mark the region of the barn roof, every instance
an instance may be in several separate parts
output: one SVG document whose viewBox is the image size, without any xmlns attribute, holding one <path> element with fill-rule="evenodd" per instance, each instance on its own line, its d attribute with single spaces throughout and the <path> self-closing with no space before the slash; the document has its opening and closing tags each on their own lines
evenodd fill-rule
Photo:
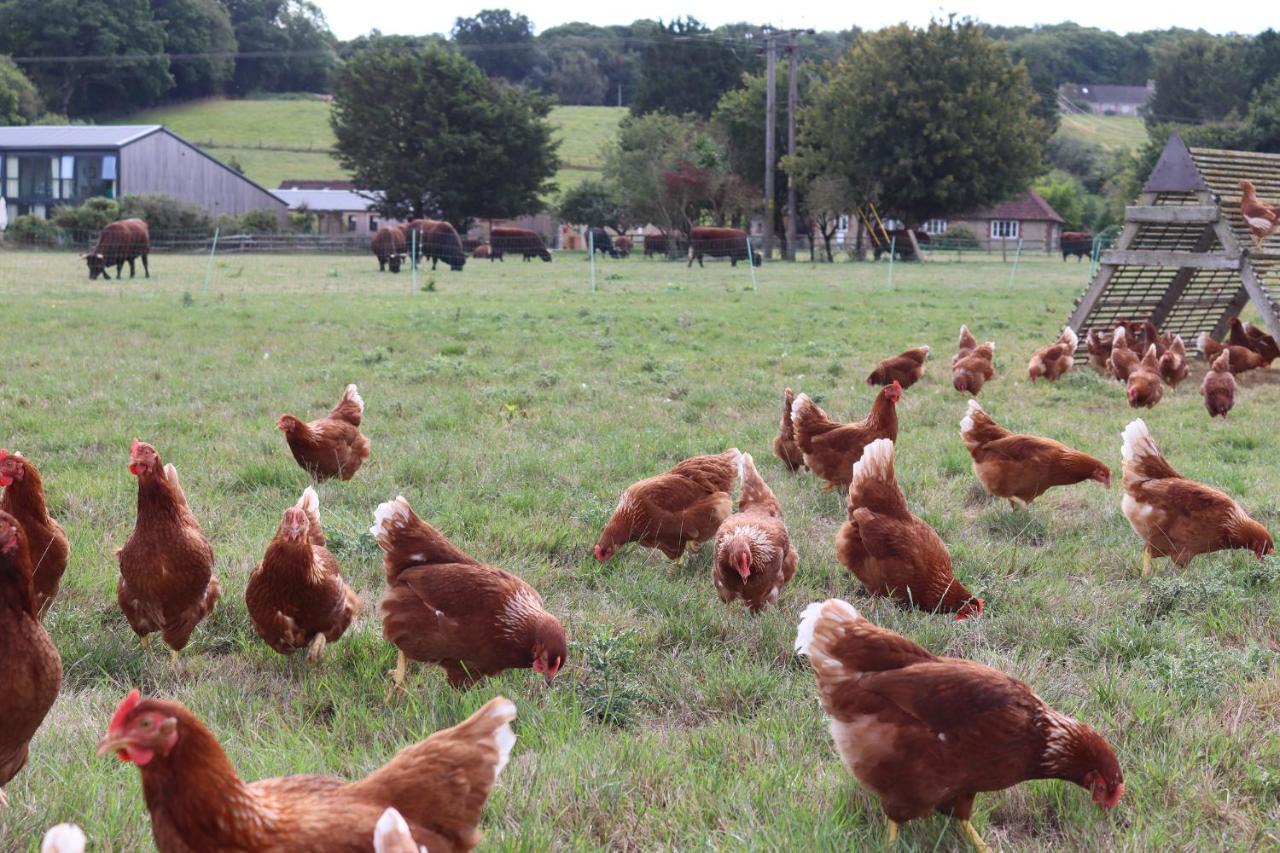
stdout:
<svg viewBox="0 0 1280 853">
<path fill-rule="evenodd" d="M 1014 199 L 1002 202 L 991 208 L 962 216 L 956 219 L 989 220 L 1050 221 L 1063 224 L 1064 220 L 1035 190 L 1028 190 L 1025 194 Z"/>
<path fill-rule="evenodd" d="M 305 206 L 310 211 L 350 212 L 367 211 L 374 201 L 351 190 L 327 189 L 279 189 L 271 191 L 273 195 L 285 202 L 291 210 Z"/>
<path fill-rule="evenodd" d="M 1153 95 L 1153 88 L 1146 86 L 1101 85 L 1089 85 L 1079 85 L 1077 97 L 1089 102 L 1104 104 L 1108 103 L 1142 105 Z"/>
<path fill-rule="evenodd" d="M 36 126 L 0 127 L 0 148 L 55 148 L 59 149 L 94 148 L 113 148 L 122 146 L 163 129 L 163 125 L 108 125 L 100 126 L 38 125 Z"/>
<path fill-rule="evenodd" d="M 354 181 L 343 179 L 286 179 L 281 181 L 279 190 L 353 190 L 357 189 Z"/>
</svg>

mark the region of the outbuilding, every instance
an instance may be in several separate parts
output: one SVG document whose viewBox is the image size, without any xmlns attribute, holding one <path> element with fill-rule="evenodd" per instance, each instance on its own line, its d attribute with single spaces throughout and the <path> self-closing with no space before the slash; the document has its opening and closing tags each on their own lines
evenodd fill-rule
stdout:
<svg viewBox="0 0 1280 853">
<path fill-rule="evenodd" d="M 286 204 L 264 188 L 160 125 L 72 126 L 42 126 L 0 127 L 0 196 L 5 198 L 9 220 L 22 214 L 48 218 L 56 207 L 77 205 L 94 196 L 117 198 L 125 195 L 162 194 L 195 204 L 214 216 L 239 216 L 254 210 L 269 209 L 283 220 L 287 212 Z"/>
</svg>

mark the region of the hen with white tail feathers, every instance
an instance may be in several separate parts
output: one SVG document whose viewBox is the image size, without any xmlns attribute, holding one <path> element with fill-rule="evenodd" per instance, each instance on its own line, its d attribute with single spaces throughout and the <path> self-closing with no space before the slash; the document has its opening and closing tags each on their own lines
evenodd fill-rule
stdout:
<svg viewBox="0 0 1280 853">
<path fill-rule="evenodd" d="M 1143 574 L 1150 573 L 1153 558 L 1168 557 L 1175 565 L 1184 566 L 1197 555 L 1220 550 L 1238 548 L 1251 550 L 1260 560 L 1274 552 L 1273 539 L 1264 526 L 1251 518 L 1239 503 L 1221 490 L 1188 479 L 1177 472 L 1162 456 L 1147 426 L 1141 418 L 1126 425 L 1122 435 L 1122 454 L 1125 492 L 1121 510 L 1144 543 Z"/>
<path fill-rule="evenodd" d="M 76 824 L 64 823 L 50 828 L 45 834 L 40 847 L 41 853 L 84 853 L 87 841 L 85 834 Z"/>
<path fill-rule="evenodd" d="M 1049 381 L 1054 381 L 1071 369 L 1074 362 L 1074 354 L 1078 346 L 1078 336 L 1071 326 L 1066 326 L 1058 340 L 1053 343 L 1041 348 L 1034 353 L 1028 365 L 1029 378 L 1033 382 L 1042 377 Z"/>
<path fill-rule="evenodd" d="M 889 821 L 889 841 L 895 839 L 897 824 L 938 811 L 958 819 L 976 846 L 982 844 L 969 821 L 976 793 L 998 790 L 1032 779 L 1064 779 L 1088 789 L 1097 805 L 1111 809 L 1123 795 L 1123 774 L 1113 751 L 1097 731 L 1047 706 L 1025 683 L 993 668 L 962 659 L 938 657 L 907 638 L 871 623 L 846 601 L 831 599 L 806 606 L 796 633 L 795 651 L 808 658 L 815 674 L 821 704 L 828 717 L 834 745 L 847 769 L 879 800 Z"/>
<path fill-rule="evenodd" d="M 852 469 L 847 501 L 848 520 L 841 526 L 836 538 L 836 557 L 872 595 L 891 595 L 906 604 L 926 611 L 955 613 L 958 620 L 983 613 L 984 600 L 976 598 L 954 577 L 949 551 L 932 527 L 911 513 L 894 474 L 894 443 L 883 438 L 870 443 Z"/>
<path fill-rule="evenodd" d="M 315 663 L 327 643 L 337 641 L 349 627 L 361 605 L 359 597 L 343 579 L 337 559 L 327 548 L 325 534 L 320 522 L 318 495 L 313 487 L 308 486 L 294 505 L 284 510 L 281 522 L 262 559 L 253 569 L 246 587 L 245 601 L 255 631 L 275 651 L 286 655 L 309 646 L 309 658 Z"/>
<path fill-rule="evenodd" d="M 293 415 L 280 415 L 276 427 L 285 433 L 287 443 L 296 462 L 317 481 L 338 477 L 343 480 L 350 480 L 370 455 L 370 441 L 360 430 L 365 405 L 356 385 L 352 383 L 345 388 L 339 401 L 326 417 L 305 423 Z"/>
<path fill-rule="evenodd" d="M 530 584 L 510 573 L 482 563 L 460 551 L 430 524 L 418 517 L 403 495 L 376 508 L 371 532 L 384 552 L 384 568 L 389 586 L 380 603 L 384 635 L 400 652 L 394 680 L 402 687 L 408 660 L 437 664 L 445 670 L 450 684 L 458 689 L 511 668 L 533 668 L 550 684 L 567 658 L 567 641 L 563 627 L 544 607 L 541 597 Z"/>
<path fill-rule="evenodd" d="M 760 475 L 750 454 L 741 453 L 737 459 L 741 489 L 738 512 L 726 519 L 718 530 L 715 539 L 712 578 L 719 597 L 726 603 L 741 599 L 754 614 L 773 603 L 795 574 L 798 562 L 797 552 L 791 544 L 779 501 Z"/>
<path fill-rule="evenodd" d="M 895 382 L 882 388 L 876 396 L 866 420 L 856 423 L 841 423 L 833 421 L 807 394 L 797 394 L 792 409 L 792 424 L 796 442 L 802 453 L 806 465 L 820 478 L 826 482 L 826 489 L 846 488 L 850 480 L 852 465 L 860 458 L 865 447 L 877 438 L 896 440 L 898 432 L 898 418 L 896 407 L 903 395 L 902 386 Z"/>
</svg>

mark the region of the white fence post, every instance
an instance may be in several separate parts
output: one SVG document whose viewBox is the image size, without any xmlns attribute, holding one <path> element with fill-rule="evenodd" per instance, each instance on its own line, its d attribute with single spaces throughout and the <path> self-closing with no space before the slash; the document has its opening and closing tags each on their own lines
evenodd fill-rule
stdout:
<svg viewBox="0 0 1280 853">
<path fill-rule="evenodd" d="M 213 265 L 216 254 L 217 246 L 220 233 L 220 227 L 215 227 L 215 233 L 213 237 L 209 258 L 207 263 L 206 274 L 204 285 L 204 292 L 206 295 L 209 291 Z"/>
<path fill-rule="evenodd" d="M 588 227 L 588 245 L 590 274 L 591 292 L 596 293 L 597 289 L 595 265 L 594 236 L 593 228 Z"/>
</svg>

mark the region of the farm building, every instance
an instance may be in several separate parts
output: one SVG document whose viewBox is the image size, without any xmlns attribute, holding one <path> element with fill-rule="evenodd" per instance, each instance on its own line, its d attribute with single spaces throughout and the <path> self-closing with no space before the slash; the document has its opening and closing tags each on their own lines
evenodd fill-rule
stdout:
<svg viewBox="0 0 1280 853">
<path fill-rule="evenodd" d="M 374 203 L 368 196 L 349 188 L 344 189 L 324 187 L 320 188 L 283 188 L 273 191 L 274 195 L 288 205 L 288 209 L 294 212 L 305 211 L 316 216 L 318 221 L 317 232 L 323 234 L 363 233 L 373 234 L 381 224 L 393 224 L 394 220 L 385 220 L 369 207 Z"/>
<path fill-rule="evenodd" d="M 268 191 L 160 125 L 123 125 L 119 126 L 46 126 L 0 127 L 0 194 L 6 198 L 8 218 L 29 214 L 45 218 L 58 206 L 75 205 L 93 196 L 117 197 L 141 194 L 162 194 L 195 204 L 214 215 L 241 215 L 253 210 L 270 209 L 283 219 L 287 207 Z"/>
<path fill-rule="evenodd" d="M 945 235 L 961 227 L 973 232 L 981 248 L 988 251 L 1014 248 L 1021 239 L 1023 251 L 1059 252 L 1064 219 L 1034 190 L 1029 190 L 1020 197 L 1000 203 L 989 209 L 945 219 L 931 219 L 924 223 L 923 230 L 933 237 Z"/>
<path fill-rule="evenodd" d="M 1154 95 L 1155 88 L 1153 81 L 1144 86 L 1064 84 L 1060 93 L 1071 103 L 1098 115 L 1139 116 L 1148 100 Z"/>
</svg>

